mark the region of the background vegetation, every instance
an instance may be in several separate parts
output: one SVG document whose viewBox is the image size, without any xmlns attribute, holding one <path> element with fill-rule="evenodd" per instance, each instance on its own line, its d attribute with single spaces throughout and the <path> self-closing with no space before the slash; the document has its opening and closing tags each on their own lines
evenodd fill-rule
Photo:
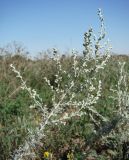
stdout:
<svg viewBox="0 0 129 160">
<path fill-rule="evenodd" d="M 48 78 L 53 85 L 54 85 L 55 74 L 56 70 L 51 62 L 49 57 L 47 53 L 42 53 L 36 58 L 32 60 L 25 54 L 27 53 L 23 51 L 21 46 L 17 47 L 17 49 L 15 45 L 15 54 L 13 54 L 5 48 L 1 48 L 0 53 L 0 159 L 3 160 L 9 159 L 10 154 L 21 144 L 25 141 L 24 140 L 28 133 L 28 128 L 34 128 L 39 124 L 40 118 L 37 113 L 36 108 L 30 109 L 32 107 L 33 103 L 26 91 L 21 90 L 19 81 L 16 79 L 9 66 L 12 62 L 16 67 L 17 69 L 21 71 L 22 75 L 27 82 L 27 85 L 35 89 L 43 99 L 43 100 L 47 105 L 47 107 L 51 109 L 51 96 L 52 94 L 50 89 L 46 83 L 44 79 L 44 75 Z M 77 117 L 70 119 L 67 123 L 67 125 L 53 126 L 49 128 L 46 136 L 43 140 L 43 146 L 37 146 L 37 155 L 43 159 L 43 153 L 46 151 L 53 153 L 53 158 L 58 159 L 66 155 L 70 152 L 74 151 L 74 155 L 78 160 L 85 159 L 89 157 L 93 159 L 122 159 L 123 154 L 123 147 L 128 141 L 120 143 L 120 139 L 119 135 L 114 138 L 109 138 L 108 141 L 103 143 L 102 139 L 98 139 L 94 141 L 93 145 L 88 149 L 88 140 L 93 139 L 92 134 L 93 136 L 92 128 L 94 127 L 89 121 L 91 120 L 82 115 L 81 120 Z M 109 117 L 112 121 L 115 114 L 114 111 L 117 107 L 117 101 L 111 98 L 112 93 L 110 88 L 118 83 L 119 78 L 120 70 L 118 62 L 126 62 L 125 69 L 128 74 L 129 70 L 129 57 L 126 55 L 111 55 L 110 59 L 102 72 L 98 74 L 98 79 L 102 76 L 102 95 L 97 104 L 95 104 L 98 112 L 104 116 Z M 68 53 L 68 55 L 62 55 L 61 60 L 62 65 L 64 66 L 65 70 L 70 70 L 71 62 L 71 58 Z M 65 76 L 62 83 L 65 83 L 66 76 Z M 81 59 L 81 56 L 77 58 Z"/>
</svg>

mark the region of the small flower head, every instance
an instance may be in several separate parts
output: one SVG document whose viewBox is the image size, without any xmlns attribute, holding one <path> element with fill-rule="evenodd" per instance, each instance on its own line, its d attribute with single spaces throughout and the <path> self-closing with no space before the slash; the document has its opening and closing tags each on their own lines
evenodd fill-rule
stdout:
<svg viewBox="0 0 129 160">
<path fill-rule="evenodd" d="M 47 151 L 45 151 L 44 154 L 44 158 L 47 158 L 48 159 L 50 155 L 51 154 Z"/>
</svg>

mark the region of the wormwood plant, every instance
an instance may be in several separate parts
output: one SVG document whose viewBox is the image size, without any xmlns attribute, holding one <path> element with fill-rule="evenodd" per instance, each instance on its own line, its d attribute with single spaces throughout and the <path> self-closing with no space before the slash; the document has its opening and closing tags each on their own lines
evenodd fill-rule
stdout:
<svg viewBox="0 0 129 160">
<path fill-rule="evenodd" d="M 35 108 L 37 108 L 40 118 L 41 116 L 41 121 L 38 127 L 34 131 L 28 129 L 28 137 L 25 138 L 25 143 L 18 148 L 18 149 L 14 151 L 13 158 L 15 160 L 20 160 L 25 159 L 28 157 L 33 159 L 37 156 L 35 151 L 38 144 L 39 146 L 41 141 L 45 136 L 47 131 L 48 131 L 49 127 L 62 124 L 67 126 L 67 121 L 73 117 L 77 117 L 79 118 L 84 117 L 88 117 L 90 123 L 94 125 L 93 132 L 96 132 L 98 127 L 100 127 L 102 123 L 108 122 L 108 118 L 99 113 L 95 107 L 95 105 L 98 101 L 101 96 L 102 86 L 102 82 L 99 75 L 104 68 L 108 61 L 110 57 L 110 46 L 108 42 L 103 43 L 105 36 L 105 32 L 104 19 L 101 11 L 99 8 L 98 14 L 101 24 L 99 35 L 95 36 L 92 27 L 84 35 L 84 42 L 83 46 L 84 46 L 83 56 L 78 55 L 73 49 L 71 58 L 72 62 L 71 67 L 67 70 L 65 70 L 61 62 L 61 58 L 56 48 L 53 49 L 53 57 L 50 58 L 56 71 L 53 82 L 48 79 L 48 78 L 44 76 L 44 80 L 49 87 L 52 94 L 51 104 L 51 108 L 44 103 L 42 99 L 39 95 L 35 90 L 28 87 L 20 72 L 17 70 L 13 64 L 9 65 L 14 73 L 15 73 L 17 78 L 21 81 L 21 88 L 27 91 L 31 98 L 33 99 Z"/>
</svg>

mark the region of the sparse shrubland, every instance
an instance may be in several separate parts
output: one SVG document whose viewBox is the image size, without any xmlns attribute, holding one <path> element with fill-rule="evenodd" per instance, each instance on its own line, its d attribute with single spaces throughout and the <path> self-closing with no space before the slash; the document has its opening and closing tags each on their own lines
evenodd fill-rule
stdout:
<svg viewBox="0 0 129 160">
<path fill-rule="evenodd" d="M 100 9 L 98 12 L 101 24 L 101 28 L 98 36 L 95 37 L 93 29 L 91 27 L 84 35 L 84 48 L 83 55 L 73 50 L 67 55 L 60 55 L 57 49 L 53 49 L 49 55 L 39 56 L 41 57 L 34 60 L 28 58 L 22 47 L 15 44 L 14 54 L 5 48 L 1 48 L 0 52 L 0 128 L 0 160 L 11 159 L 18 160 L 35 159 L 33 160 L 50 159 L 57 160 L 61 159 L 78 160 L 89 160 L 93 159 L 98 160 L 116 160 L 127 159 L 128 153 L 127 153 L 129 133 L 128 125 L 129 113 L 129 96 L 128 91 L 129 57 L 122 55 L 120 56 L 110 55 L 110 43 L 104 41 L 105 37 L 105 33 L 104 20 Z"/>
</svg>

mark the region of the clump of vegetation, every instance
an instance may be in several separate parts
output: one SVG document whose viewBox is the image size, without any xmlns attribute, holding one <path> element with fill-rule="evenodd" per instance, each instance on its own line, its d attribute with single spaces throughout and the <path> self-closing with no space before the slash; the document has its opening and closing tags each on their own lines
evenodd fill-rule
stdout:
<svg viewBox="0 0 129 160">
<path fill-rule="evenodd" d="M 84 35 L 84 50 L 82 55 L 79 53 L 73 50 L 71 56 L 61 56 L 55 48 L 52 51 L 52 55 L 46 55 L 42 58 L 33 60 L 28 58 L 23 48 L 15 44 L 14 55 L 6 48 L 1 48 L 0 69 L 1 69 L 0 80 L 0 135 L 1 135 L 0 142 L 0 157 L 2 160 L 11 158 L 16 160 L 27 159 L 63 159 L 67 159 L 71 160 L 76 159 L 113 159 L 128 159 L 128 121 L 129 115 L 128 108 L 129 104 L 128 83 L 128 63 L 124 63 L 129 61 L 129 56 L 110 56 L 110 45 L 108 42 L 102 43 L 105 38 L 105 32 L 104 19 L 100 9 L 98 13 L 101 23 L 101 28 L 98 37 L 93 35 L 95 34 L 91 27 Z"/>
</svg>

